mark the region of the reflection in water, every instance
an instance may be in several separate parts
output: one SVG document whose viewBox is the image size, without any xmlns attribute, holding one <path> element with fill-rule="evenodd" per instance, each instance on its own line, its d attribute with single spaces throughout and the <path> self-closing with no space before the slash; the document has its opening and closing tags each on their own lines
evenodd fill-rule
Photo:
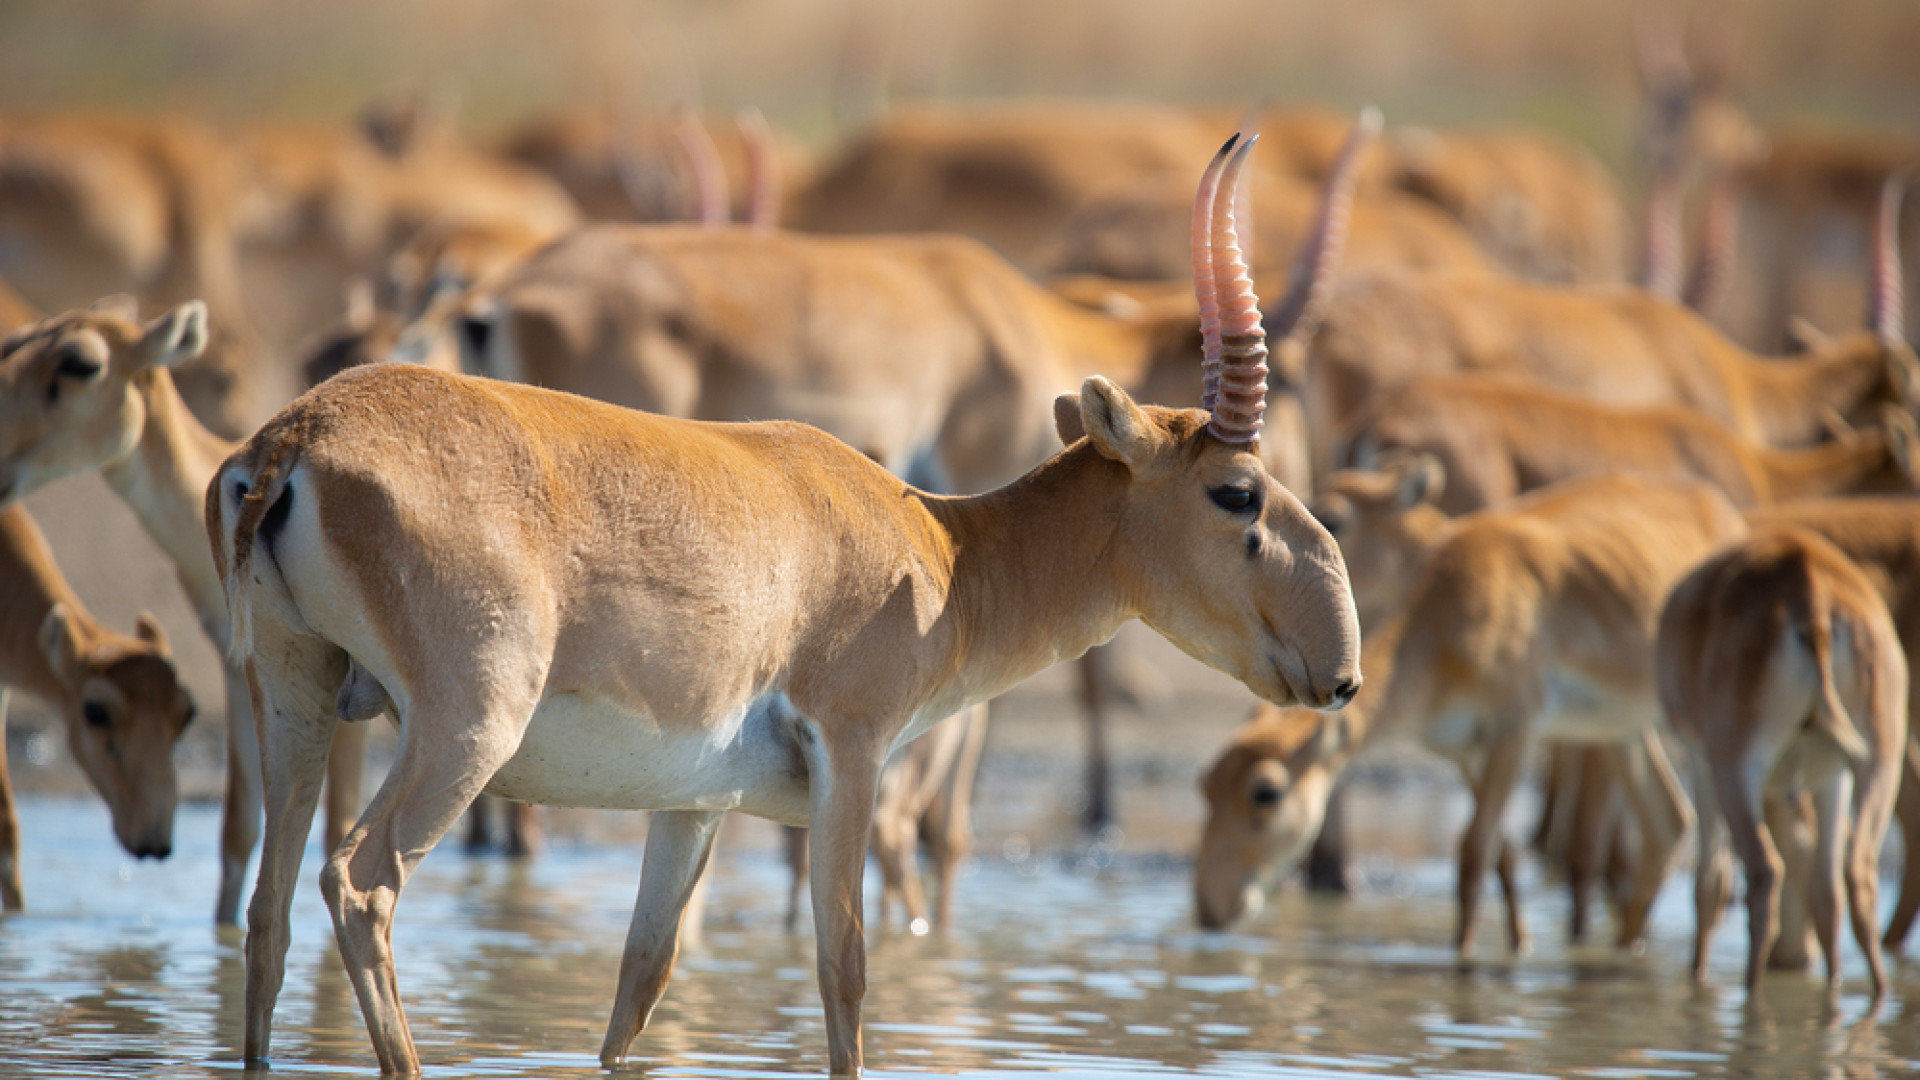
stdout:
<svg viewBox="0 0 1920 1080">
<path fill-rule="evenodd" d="M 1893 1000 L 1871 1013 L 1865 995 L 1847 994 L 1833 1007 L 1815 978 L 1775 976 L 1753 1004 L 1738 986 L 1744 942 L 1724 933 L 1711 986 L 1693 987 L 1684 970 L 1691 934 L 1690 889 L 1670 882 L 1645 956 L 1564 947 L 1546 934 L 1531 957 L 1458 966 L 1450 949 L 1449 866 L 1418 867 L 1398 889 L 1334 902 L 1286 892 L 1257 924 L 1238 934 L 1204 935 L 1190 929 L 1187 885 L 1175 864 L 1118 859 L 1094 876 L 1069 859 L 1026 853 L 1019 862 L 985 859 L 961 885 L 962 927 L 949 939 L 878 933 L 872 941 L 866 1035 L 871 1069 L 881 1074 L 1270 1077 L 1569 1075 L 1625 1077 L 1863 1075 L 1909 1073 L 1920 1054 L 1920 1026 L 1902 1019 L 1920 987 L 1913 965 L 1896 966 Z M 27 803 L 34 911 L 0 922 L 0 1076 L 236 1076 L 243 974 L 239 940 L 209 927 L 205 885 L 214 878 L 214 809 L 183 809 L 181 852 L 166 865 L 134 864 L 110 852 L 102 809 L 79 803 Z M 430 856 L 406 894 L 394 941 L 414 1031 L 431 1077 L 605 1076 L 596 1059 L 641 861 L 634 846 L 559 847 L 530 865 L 466 860 L 453 851 Z M 740 851 L 716 880 L 708 946 L 684 959 L 648 1033 L 636 1044 L 636 1077 L 775 1077 L 823 1072 L 825 1043 L 810 938 L 779 931 L 785 872 L 774 855 Z M 275 1034 L 276 1072 L 300 1076 L 369 1075 L 376 1066 L 316 888 L 310 851 Z"/>
</svg>

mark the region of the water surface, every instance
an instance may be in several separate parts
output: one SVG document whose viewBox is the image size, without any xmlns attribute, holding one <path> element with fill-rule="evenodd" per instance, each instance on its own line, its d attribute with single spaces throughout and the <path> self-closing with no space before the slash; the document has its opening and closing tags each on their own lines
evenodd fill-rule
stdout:
<svg viewBox="0 0 1920 1080">
<path fill-rule="evenodd" d="M 871 928 L 866 1056 L 874 1076 L 948 1072 L 977 1077 L 1493 1077 L 1894 1076 L 1920 1072 L 1920 1026 L 1905 1011 L 1920 989 L 1915 964 L 1896 965 L 1893 998 L 1869 1015 L 1860 961 L 1850 951 L 1848 992 L 1831 1008 L 1814 979 L 1775 975 L 1752 1007 L 1738 988 L 1745 920 L 1723 927 L 1710 987 L 1696 989 L 1684 975 L 1691 932 L 1690 883 L 1669 881 L 1647 952 L 1635 957 L 1563 945 L 1561 893 L 1537 880 L 1528 886 L 1536 952 L 1516 962 L 1491 948 L 1464 970 L 1450 956 L 1451 867 L 1437 858 L 1401 864 L 1351 901 L 1314 900 L 1290 889 L 1243 933 L 1205 936 L 1192 930 L 1185 873 L 1178 860 L 1093 848 L 1036 853 L 1009 842 L 983 854 L 961 886 L 961 927 L 947 940 Z M 37 798 L 22 805 L 29 914 L 0 921 L 0 1077 L 234 1077 L 240 1070 L 241 939 L 210 928 L 216 810 L 198 805 L 181 809 L 179 854 L 166 864 L 132 863 L 110 845 L 103 809 L 91 803 Z M 429 1077 L 560 1077 L 605 1075 L 596 1061 L 641 858 L 635 845 L 562 842 L 530 864 L 466 858 L 450 846 L 429 856 L 401 901 L 394 942 L 410 1019 Z M 745 829 L 719 868 L 706 947 L 684 958 L 627 1074 L 663 1077 L 778 1077 L 824 1073 L 825 1043 L 809 934 L 780 931 L 785 868 Z M 335 954 L 310 851 L 295 909 L 288 975 L 276 1022 L 273 1072 L 298 1077 L 367 1076 L 377 1071 L 350 987 Z"/>
</svg>

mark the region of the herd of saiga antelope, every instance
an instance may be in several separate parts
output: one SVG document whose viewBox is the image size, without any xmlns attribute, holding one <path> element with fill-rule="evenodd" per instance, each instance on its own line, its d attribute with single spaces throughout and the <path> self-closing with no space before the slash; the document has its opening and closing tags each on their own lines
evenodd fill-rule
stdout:
<svg viewBox="0 0 1920 1080">
<path fill-rule="evenodd" d="M 0 676 L 59 707 L 73 751 L 133 855 L 167 856 L 177 793 L 170 749 L 194 713 L 156 622 L 126 638 L 86 614 L 18 498 L 57 478 L 97 469 L 162 547 L 228 664 L 229 772 L 217 920 L 232 924 L 264 803 L 265 839 L 246 946 L 245 1058 L 264 1062 L 300 858 L 323 787 L 329 796 L 322 889 L 383 1070 L 417 1072 L 388 938 L 405 878 L 476 798 L 655 811 L 603 1061 L 621 1061 L 664 989 L 722 813 L 733 808 L 812 830 L 792 853 L 810 883 L 832 1072 L 858 1072 L 864 971 L 860 877 L 871 837 L 890 887 L 922 918 L 914 844 L 931 840 L 944 922 L 989 698 L 1050 663 L 1086 654 L 1134 617 L 1268 701 L 1211 769 L 1195 892 L 1203 925 L 1237 920 L 1320 831 L 1340 771 L 1377 736 L 1397 729 L 1461 764 L 1476 802 L 1460 855 L 1458 948 L 1470 950 L 1485 870 L 1500 874 L 1513 946 L 1525 943 L 1503 813 L 1534 741 L 1549 742 L 1579 931 L 1589 890 L 1614 870 L 1621 945 L 1634 943 L 1695 810 L 1677 782 L 1662 736 L 1677 735 L 1695 766 L 1701 847 L 1697 973 L 1729 890 L 1728 842 L 1748 873 L 1749 980 L 1820 945 L 1835 983 L 1842 893 L 1881 994 L 1875 867 L 1897 800 L 1911 842 L 1920 837 L 1920 752 L 1909 739 L 1906 641 L 1920 648 L 1920 499 L 1861 493 L 1912 488 L 1920 366 L 1902 334 L 1897 168 L 1914 147 L 1818 137 L 1725 140 L 1682 80 L 1661 80 L 1640 286 L 1623 285 L 1625 215 L 1609 178 L 1586 154 L 1532 132 L 1421 132 L 1375 146 L 1379 120 L 1272 107 L 1256 117 L 1278 169 L 1248 170 L 1254 136 L 1230 139 L 1191 188 L 1221 119 L 1208 111 L 1058 107 L 896 113 L 781 196 L 806 163 L 753 115 L 724 132 L 682 115 L 653 127 L 570 118 L 537 124 L 483 153 L 404 108 L 371 111 L 357 130 L 209 129 L 185 120 L 71 115 L 0 118 L 0 265 L 43 308 L 130 287 L 173 308 L 144 324 L 128 295 L 37 323 L 21 301 L 0 357 Z M 1869 328 L 1768 357 L 1746 350 L 1702 315 L 1724 288 L 1736 179 L 1748 218 L 1799 223 L 1854 210 L 1870 172 Z M 1680 189 L 1701 161 L 1713 180 L 1697 273 L 1681 288 Z M 356 823 L 366 720 L 402 720 L 397 763 Z M 11 795 L 0 826 L 0 896 L 21 906 Z M 275 399 L 275 374 L 319 383 L 236 445 Z M 1913 859 L 1887 941 L 1898 944 L 1920 904 Z M 1095 721 L 1112 676 L 1090 665 L 1083 682 Z M 1106 784 L 1097 722 L 1088 783 L 1101 814 Z M 1296 254 L 1292 267 L 1247 262 L 1248 252 Z M 1263 320 L 1254 283 L 1283 298 Z M 300 340 L 306 363 L 273 367 Z"/>
</svg>

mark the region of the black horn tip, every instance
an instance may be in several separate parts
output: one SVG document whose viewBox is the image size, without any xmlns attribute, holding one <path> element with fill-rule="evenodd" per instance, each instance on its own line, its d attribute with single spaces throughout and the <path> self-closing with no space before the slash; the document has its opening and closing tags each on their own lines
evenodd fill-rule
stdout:
<svg viewBox="0 0 1920 1080">
<path fill-rule="evenodd" d="M 1241 137 L 1240 133 L 1236 132 L 1228 138 L 1217 153 L 1217 155 L 1224 155 L 1230 152 L 1235 146 Z"/>
</svg>

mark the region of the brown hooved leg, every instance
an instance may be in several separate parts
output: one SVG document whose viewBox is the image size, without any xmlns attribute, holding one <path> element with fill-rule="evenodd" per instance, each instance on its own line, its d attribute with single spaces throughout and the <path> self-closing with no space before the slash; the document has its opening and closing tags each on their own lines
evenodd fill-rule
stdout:
<svg viewBox="0 0 1920 1080">
<path fill-rule="evenodd" d="M 862 1070 L 860 1015 L 866 984 L 861 878 L 864 867 L 883 752 L 874 747 L 818 747 L 811 756 L 811 887 L 816 930 L 817 968 L 827 1027 L 830 1071 L 834 1076 L 857 1076 Z"/>
<path fill-rule="evenodd" d="M 24 910 L 23 893 L 19 870 L 19 823 L 6 756 L 5 737 L 9 698 L 8 690 L 0 686 L 0 907 L 9 913 Z"/>
<path fill-rule="evenodd" d="M 357 993 L 383 1073 L 414 1074 L 420 1067 L 401 1001 L 391 948 L 391 927 L 399 895 L 418 862 L 458 820 L 499 767 L 510 759 L 533 712 L 544 672 L 528 672 L 517 678 L 495 661 L 484 678 L 447 675 L 438 680 L 438 694 L 417 694 L 409 709 L 395 767 L 321 875 L 321 888 L 333 918 L 340 953 Z"/>
<path fill-rule="evenodd" d="M 1456 949 L 1462 958 L 1469 956 L 1473 948 L 1480 895 L 1486 874 L 1496 860 L 1502 846 L 1500 828 L 1506 805 L 1517 782 L 1526 754 L 1525 736 L 1507 736 L 1496 741 L 1488 748 L 1483 769 L 1474 784 L 1475 811 L 1460 844 Z M 1519 919 L 1516 908 L 1509 912 L 1510 924 Z"/>
<path fill-rule="evenodd" d="M 262 808 L 259 741 L 246 673 L 229 664 L 224 669 L 228 714 L 226 778 L 221 838 L 221 877 L 216 906 L 216 924 L 231 927 L 239 923 L 239 908 L 247 867 L 260 836 Z M 327 718 L 332 723 L 332 704 L 329 700 Z"/>
<path fill-rule="evenodd" d="M 616 998 L 600 1057 L 604 1067 L 614 1068 L 624 1060 L 633 1041 L 644 1028 L 668 982 L 681 938 L 681 920 L 694 898 L 696 882 L 702 881 L 722 815 L 721 811 L 655 811 L 650 818 L 638 896 L 621 963 Z"/>
<path fill-rule="evenodd" d="M 257 659 L 253 661 L 254 701 L 263 720 L 265 803 L 265 839 L 257 883 L 249 907 L 245 954 L 244 1060 L 251 1064 L 263 1064 L 269 1055 L 272 1014 L 284 979 L 290 912 L 302 858 L 322 789 L 335 720 L 333 711 L 334 693 L 347 668 L 347 654 L 318 639 L 274 634 L 265 626 L 256 631 Z"/>
<path fill-rule="evenodd" d="M 1617 945 L 1627 948 L 1643 939 L 1652 906 L 1669 873 L 1682 838 L 1693 823 L 1694 815 L 1657 733 L 1647 730 L 1636 740 L 1612 750 L 1638 829 L 1641 847 L 1639 865 L 1632 894 L 1622 912 Z"/>
</svg>

